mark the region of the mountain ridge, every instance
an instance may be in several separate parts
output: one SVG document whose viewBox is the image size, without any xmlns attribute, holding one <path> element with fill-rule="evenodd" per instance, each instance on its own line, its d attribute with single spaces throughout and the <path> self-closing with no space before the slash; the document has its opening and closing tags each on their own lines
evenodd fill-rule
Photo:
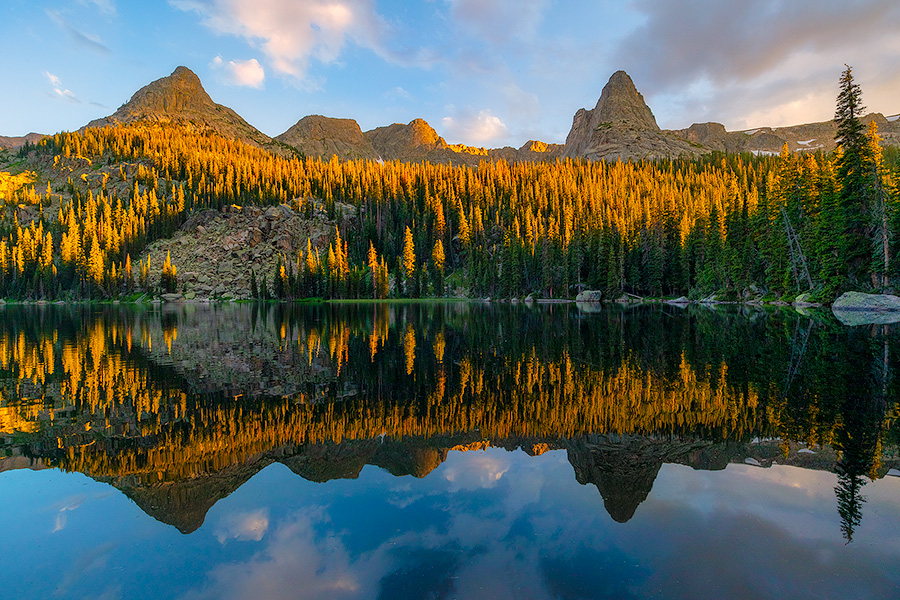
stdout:
<svg viewBox="0 0 900 600">
<path fill-rule="evenodd" d="M 747 130 L 729 131 L 719 122 L 694 123 L 684 129 L 662 130 L 658 125 L 652 111 L 628 74 L 620 69 L 611 75 L 593 109 L 580 109 L 575 113 L 565 144 L 550 144 L 532 139 L 518 148 L 481 148 L 449 143 L 424 119 L 416 118 L 408 123 L 395 123 L 363 132 L 355 119 L 310 115 L 303 117 L 287 130 L 273 138 L 256 129 L 231 108 L 215 103 L 203 87 L 199 77 L 187 67 L 179 66 L 169 75 L 153 81 L 138 90 L 111 115 L 91 121 L 81 129 L 143 121 L 186 124 L 199 130 L 211 130 L 231 139 L 236 139 L 281 155 L 300 155 L 325 159 L 421 161 L 474 165 L 486 160 L 529 161 L 551 161 L 562 158 L 615 161 L 694 157 L 713 152 L 778 154 L 786 143 L 791 151 L 834 151 L 836 127 L 832 120 L 781 127 L 761 127 Z M 873 112 L 862 118 L 863 122 L 876 121 L 884 145 L 900 146 L 900 119 Z M 21 137 L 0 137 L 0 149 L 15 150 L 28 142 L 34 143 L 45 136 L 32 133 Z"/>
</svg>

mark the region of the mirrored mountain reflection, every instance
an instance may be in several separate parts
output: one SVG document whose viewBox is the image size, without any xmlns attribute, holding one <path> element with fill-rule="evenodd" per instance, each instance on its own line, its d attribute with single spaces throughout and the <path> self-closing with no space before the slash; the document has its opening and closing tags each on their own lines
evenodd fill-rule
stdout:
<svg viewBox="0 0 900 600">
<path fill-rule="evenodd" d="M 723 469 L 732 461 L 757 465 L 788 464 L 837 472 L 836 504 L 847 541 L 862 518 L 863 484 L 899 466 L 897 447 L 899 329 L 887 326 L 845 328 L 828 315 L 801 316 L 789 311 L 713 310 L 701 307 L 649 306 L 584 313 L 571 306 L 524 307 L 455 303 L 447 304 L 189 305 L 153 307 L 5 306 L 0 311 L 0 469 L 49 467 L 81 472 L 119 488 L 150 515 L 187 533 L 200 527 L 209 508 L 268 465 L 278 461 L 311 482 L 356 478 L 365 465 L 376 465 L 397 476 L 425 477 L 453 451 L 501 447 L 535 454 L 565 449 L 578 483 L 595 485 L 612 519 L 628 521 L 648 495 L 663 463 L 680 463 L 698 469 Z"/>
</svg>

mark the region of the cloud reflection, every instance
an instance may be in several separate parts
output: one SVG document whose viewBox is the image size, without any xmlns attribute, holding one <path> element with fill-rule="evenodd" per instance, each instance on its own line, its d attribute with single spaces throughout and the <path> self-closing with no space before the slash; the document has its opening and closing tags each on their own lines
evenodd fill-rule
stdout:
<svg viewBox="0 0 900 600">
<path fill-rule="evenodd" d="M 228 540 L 233 539 L 240 541 L 261 541 L 270 525 L 267 510 L 261 509 L 250 513 L 239 513 L 226 516 L 218 528 L 215 535 L 221 545 Z"/>
</svg>

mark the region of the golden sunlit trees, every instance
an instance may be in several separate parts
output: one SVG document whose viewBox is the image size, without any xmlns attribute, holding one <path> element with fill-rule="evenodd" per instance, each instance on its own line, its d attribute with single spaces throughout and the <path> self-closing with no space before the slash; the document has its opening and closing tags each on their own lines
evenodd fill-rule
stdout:
<svg viewBox="0 0 900 600">
<path fill-rule="evenodd" d="M 160 285 L 165 293 L 174 293 L 177 289 L 177 269 L 171 262 L 170 252 L 167 252 L 166 257 L 161 274 Z"/>
<path fill-rule="evenodd" d="M 405 227 L 404 238 L 402 250 L 402 254 L 400 258 L 400 273 L 404 280 L 404 287 L 407 288 L 410 286 L 416 271 L 416 262 L 415 247 L 412 233 L 408 225 Z"/>
<path fill-rule="evenodd" d="M 289 159 L 208 132 L 201 135 L 180 125 L 144 123 L 58 134 L 47 138 L 29 151 L 53 155 L 58 171 L 86 161 L 120 163 L 119 170 L 73 179 L 58 209 L 58 222 L 52 225 L 57 287 L 77 295 L 96 279 L 89 269 L 93 240 L 98 241 L 109 295 L 130 289 L 124 267 L 128 254 L 136 257 L 150 241 L 171 235 L 193 208 L 288 203 L 309 219 L 325 220 L 332 233 L 282 262 L 285 273 L 257 273 L 268 280 L 279 280 L 285 297 L 350 297 L 442 293 L 444 275 L 476 296 L 523 296 L 530 293 L 568 297 L 584 286 L 611 294 L 706 295 L 717 292 L 736 298 L 752 285 L 778 295 L 797 292 L 784 224 L 789 220 L 805 256 L 812 283 L 830 291 L 842 285 L 843 235 L 826 235 L 827 230 L 847 231 L 846 214 L 838 197 L 844 188 L 834 165 L 844 164 L 842 155 L 790 157 L 712 156 L 699 159 L 633 163 L 611 163 L 565 160 L 552 163 L 483 162 L 477 167 L 416 163 Z M 34 295 L 34 272 L 46 272 L 46 256 L 32 254 L 34 233 L 11 222 L 0 233 L 9 260 L 0 293 Z M 888 193 L 865 227 L 888 231 L 897 217 L 895 197 Z M 892 235 L 879 234 L 878 268 L 889 274 L 897 270 L 890 259 Z M 891 192 L 891 165 L 882 165 L 884 191 Z M 378 278 L 382 263 L 388 265 L 389 276 Z M 443 261 L 435 260 L 438 246 L 443 250 Z"/>
<path fill-rule="evenodd" d="M 436 294 L 440 296 L 444 295 L 444 277 L 445 255 L 441 239 L 436 239 L 431 255 L 431 260 L 433 272 L 433 285 Z"/>
</svg>

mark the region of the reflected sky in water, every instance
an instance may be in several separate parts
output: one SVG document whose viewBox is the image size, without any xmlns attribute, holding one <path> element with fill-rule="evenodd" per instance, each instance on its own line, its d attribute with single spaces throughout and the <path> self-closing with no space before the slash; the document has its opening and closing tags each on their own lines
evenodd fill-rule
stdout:
<svg viewBox="0 0 900 600">
<path fill-rule="evenodd" d="M 77 473 L 16 471 L 0 477 L 1 521 L 16 569 L 4 569 L 0 578 L 5 597 L 245 599 L 272 598 L 828 598 L 840 589 L 844 598 L 894 598 L 900 588 L 900 536 L 886 535 L 900 524 L 900 478 L 890 476 L 866 486 L 866 517 L 848 546 L 834 522 L 834 474 L 786 466 L 761 467 L 733 464 L 723 471 L 702 471 L 672 464 L 662 466 L 650 495 L 626 524 L 612 521 L 595 486 L 576 483 L 564 451 L 551 451 L 539 456 L 491 448 L 483 451 L 450 452 L 445 462 L 424 478 L 394 477 L 378 467 L 365 467 L 357 480 L 336 480 L 323 484 L 307 482 L 279 463 L 268 467 L 210 510 L 203 525 L 189 536 L 153 520 L 122 495 Z"/>
<path fill-rule="evenodd" d="M 845 327 L 828 313 L 801 315 L 788 311 L 657 306 L 582 312 L 571 306 L 371 305 L 6 308 L 0 311 L 0 518 L 7 554 L 0 576 L 0 597 L 9 598 L 343 599 L 468 598 L 504 599 L 900 598 L 900 441 L 899 328 L 884 326 Z"/>
</svg>

